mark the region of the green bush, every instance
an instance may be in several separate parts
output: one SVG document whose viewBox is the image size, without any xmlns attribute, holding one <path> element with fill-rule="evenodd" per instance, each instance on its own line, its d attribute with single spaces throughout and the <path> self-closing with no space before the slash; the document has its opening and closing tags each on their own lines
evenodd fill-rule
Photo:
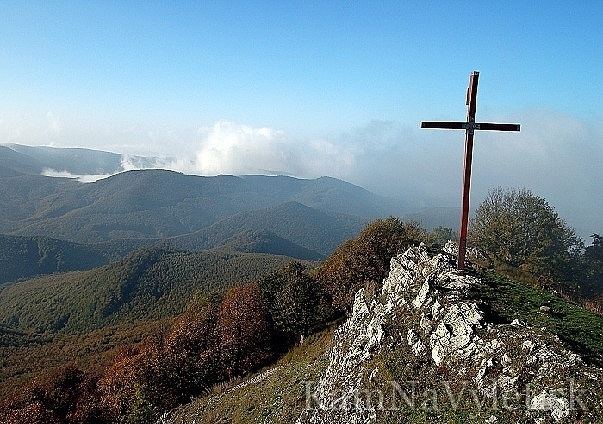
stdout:
<svg viewBox="0 0 603 424">
<path fill-rule="evenodd" d="M 575 278 L 577 263 L 583 245 L 575 233 L 558 215 L 546 200 L 533 194 L 528 190 L 504 190 L 499 188 L 489 192 L 488 196 L 479 206 L 471 226 L 470 241 L 492 259 L 530 273 L 540 278 L 542 282 L 565 281 Z"/>
<path fill-rule="evenodd" d="M 305 267 L 300 262 L 292 262 L 279 270 L 259 280 L 263 300 L 268 309 L 276 331 L 289 342 L 293 339 L 308 335 L 313 328 L 329 319 L 331 315 L 330 298 L 321 283 L 310 275 Z"/>
</svg>

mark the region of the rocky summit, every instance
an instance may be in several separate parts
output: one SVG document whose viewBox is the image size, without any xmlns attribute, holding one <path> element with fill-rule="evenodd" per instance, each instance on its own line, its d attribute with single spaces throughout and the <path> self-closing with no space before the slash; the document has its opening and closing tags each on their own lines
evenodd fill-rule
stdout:
<svg viewBox="0 0 603 424">
<path fill-rule="evenodd" d="M 307 390 L 306 407 L 298 418 L 297 423 L 335 423 L 412 422 L 419 416 L 429 416 L 435 422 L 461 419 L 467 422 L 596 422 L 603 408 L 603 370 L 587 363 L 556 336 L 545 328 L 535 328 L 519 320 L 508 322 L 498 319 L 481 299 L 479 294 L 487 286 L 478 273 L 456 271 L 452 254 L 445 252 L 430 254 L 422 244 L 392 258 L 389 274 L 379 289 L 362 288 L 356 293 L 351 315 L 335 332 L 332 345 L 325 354 L 328 358 L 326 368 Z"/>
</svg>

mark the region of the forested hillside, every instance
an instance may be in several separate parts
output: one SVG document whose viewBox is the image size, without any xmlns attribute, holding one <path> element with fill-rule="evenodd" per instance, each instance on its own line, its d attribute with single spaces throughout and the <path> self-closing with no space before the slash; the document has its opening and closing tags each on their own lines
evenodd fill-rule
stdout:
<svg viewBox="0 0 603 424">
<path fill-rule="evenodd" d="M 26 236 L 11 236 L 0 234 L 0 286 L 4 283 L 38 275 L 58 273 L 67 271 L 84 270 L 100 266 L 120 258 L 141 245 L 143 241 L 133 240 L 119 240 L 89 245 L 70 242 L 46 237 Z"/>
<path fill-rule="evenodd" d="M 318 259 L 328 254 L 337 245 L 357 232 L 368 217 L 395 211 L 395 205 L 359 187 L 331 178 L 307 180 L 278 176 L 231 176 L 201 177 L 160 170 L 151 170 L 126 172 L 92 183 L 84 184 L 68 178 L 52 178 L 34 174 L 40 169 L 35 160 L 7 147 L 0 147 L 8 152 L 0 155 L 13 165 L 13 171 L 0 175 L 0 233 L 4 234 L 0 239 L 0 284 L 34 276 L 64 271 L 89 269 L 120 258 L 142 246 L 160 245 L 195 251 L 211 249 L 277 254 L 303 259 Z M 35 156 L 41 160 L 47 157 L 63 158 L 82 153 L 78 151 L 58 153 L 51 149 L 47 153 L 42 148 Z M 21 174 L 15 170 L 20 156 L 24 166 L 33 166 Z M 24 146 L 20 151 L 32 153 Z"/>
<path fill-rule="evenodd" d="M 5 205 L 0 216 L 0 227 L 3 232 L 19 235 L 39 235 L 85 243 L 124 238 L 160 238 L 186 234 L 208 226 L 224 218 L 243 212 L 274 207 L 291 201 L 306 202 L 307 206 L 333 216 L 347 214 L 363 218 L 398 212 L 393 208 L 383 208 L 382 199 L 362 189 L 334 179 L 303 180 L 286 177 L 240 177 L 228 176 L 206 177 L 185 175 L 169 171 L 148 170 L 125 172 L 93 183 L 83 184 L 67 179 L 32 176 L 3 177 L 0 192 L 0 200 Z M 346 205 L 329 201 L 341 192 L 342 197 L 353 188 L 359 193 L 357 202 L 351 201 Z M 276 185 L 283 188 L 273 190 Z M 355 211 L 363 215 L 354 215 Z"/>
<path fill-rule="evenodd" d="M 0 289 L 0 324 L 13 329 L 36 333 L 64 331 L 69 332 L 87 331 L 109 325 L 156 319 L 180 313 L 193 296 L 202 296 L 222 291 L 232 285 L 254 279 L 289 262 L 291 257 L 245 253 L 211 252 L 192 253 L 157 249 L 142 249 L 117 262 L 87 271 L 58 274 L 15 283 Z"/>
<path fill-rule="evenodd" d="M 42 171 L 43 167 L 37 160 L 15 151 L 7 146 L 0 145 L 0 177 L 13 176 L 24 174 L 39 175 Z"/>
<path fill-rule="evenodd" d="M 307 180 L 281 176 L 228 176 L 202 177 L 161 170 L 150 170 L 125 172 L 91 183 L 84 184 L 70 178 L 53 178 L 39 175 L 40 168 L 59 161 L 75 161 L 81 157 L 81 167 L 100 166 L 116 166 L 116 155 L 78 149 L 31 148 L 26 146 L 0 146 L 0 162 L 10 165 L 6 173 L 0 174 L 0 201 L 4 206 L 0 211 L 0 263 L 5 264 L 0 273 L 0 284 L 34 276 L 64 271 L 89 269 L 122 257 L 139 247 L 155 245 L 194 251 L 209 249 L 277 254 L 303 259 L 318 259 L 327 255 L 340 243 L 355 234 L 369 218 L 400 212 L 403 206 L 353 185 L 333 178 Z"/>
<path fill-rule="evenodd" d="M 255 253 L 263 253 L 288 256 L 294 258 L 308 260 L 318 260 L 324 257 L 319 253 L 303 247 L 277 235 L 269 231 L 245 230 L 229 238 L 215 249 L 229 251 Z"/>
<path fill-rule="evenodd" d="M 305 248 L 327 256 L 341 241 L 348 239 L 358 232 L 364 224 L 363 220 L 353 216 L 337 215 L 329 214 L 296 202 L 288 202 L 272 208 L 243 212 L 218 221 L 210 226 L 190 234 L 169 239 L 168 243 L 178 248 L 191 250 L 212 248 L 222 245 L 229 239 L 244 230 L 263 231 L 268 231 Z"/>
</svg>

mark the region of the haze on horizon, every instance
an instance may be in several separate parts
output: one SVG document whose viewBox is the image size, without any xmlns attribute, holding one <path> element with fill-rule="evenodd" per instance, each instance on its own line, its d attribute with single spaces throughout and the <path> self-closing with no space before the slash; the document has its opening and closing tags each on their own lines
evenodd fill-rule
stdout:
<svg viewBox="0 0 603 424">
<path fill-rule="evenodd" d="M 465 115 L 464 98 L 468 74 L 474 69 L 481 71 L 478 101 L 478 121 L 521 122 L 520 134 L 479 133 L 476 138 L 472 194 L 474 207 L 492 186 L 525 187 L 546 198 L 580 232 L 603 231 L 603 166 L 603 109 L 603 55 L 602 2 L 585 2 L 578 6 L 562 2 L 548 2 L 543 6 L 518 1 L 476 8 L 472 2 L 380 4 L 248 2 L 231 5 L 168 5 L 156 2 L 87 2 L 85 8 L 74 2 L 7 2 L 0 17 L 0 86 L 4 100 L 0 105 L 0 143 L 92 148 L 130 154 L 172 157 L 171 169 L 204 175 L 262 173 L 280 173 L 302 177 L 335 176 L 385 195 L 456 206 L 459 199 L 463 133 L 419 130 L 419 120 L 462 120 Z"/>
</svg>

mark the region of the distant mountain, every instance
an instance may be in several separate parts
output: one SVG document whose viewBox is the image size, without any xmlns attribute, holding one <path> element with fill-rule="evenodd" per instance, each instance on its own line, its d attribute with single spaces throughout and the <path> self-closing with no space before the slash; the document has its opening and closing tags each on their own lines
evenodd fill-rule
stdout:
<svg viewBox="0 0 603 424">
<path fill-rule="evenodd" d="M 102 265 L 104 261 L 102 255 L 86 246 L 69 242 L 41 237 L 23 237 L 0 235 L 0 284 L 20 278 L 69 270 L 80 269 L 87 269 Z"/>
<path fill-rule="evenodd" d="M 339 179 L 331 177 L 322 177 L 314 179 L 300 179 L 282 176 L 277 177 L 257 176 L 242 176 L 243 179 L 274 193 L 279 193 L 284 201 L 294 201 L 309 207 L 330 213 L 351 215 L 364 218 L 371 218 L 392 215 L 399 215 L 408 210 L 408 206 L 399 201 L 377 195 L 363 188 Z"/>
<path fill-rule="evenodd" d="M 20 175 L 16 176 L 4 177 L 0 179 L 0 203 L 2 207 L 0 211 L 0 231 L 6 233 L 11 229 L 35 220 L 39 216 L 46 214 L 48 210 L 53 210 L 53 200 L 72 190 L 76 190 L 82 185 L 73 180 L 62 178 L 53 178 L 34 175 Z"/>
<path fill-rule="evenodd" d="M 0 146 L 0 173 L 3 169 L 10 169 L 14 173 L 23 174 L 38 175 L 45 169 L 51 169 L 55 171 L 61 171 L 76 175 L 104 175 L 113 174 L 124 171 L 123 163 L 126 159 L 128 164 L 138 168 L 142 168 L 155 166 L 158 158 L 135 156 L 125 156 L 120 154 L 81 148 L 59 148 L 44 146 L 29 146 L 17 144 L 5 144 Z M 19 157 L 18 164 L 5 163 L 7 157 Z"/>
<path fill-rule="evenodd" d="M 127 171 L 87 185 L 67 178 L 53 178 L 36 175 L 14 175 L 0 178 L 0 232 L 7 234 L 0 238 L 0 261 L 7 264 L 0 273 L 0 283 L 47 273 L 88 269 L 118 258 L 143 245 L 151 245 L 168 239 L 174 248 L 198 251 L 218 248 L 285 255 L 301 259 L 318 259 L 327 254 L 342 241 L 358 232 L 368 218 L 340 213 L 350 211 L 379 214 L 379 198 L 361 188 L 332 178 L 305 180 L 288 177 L 242 176 L 201 177 L 160 170 Z M 349 195 L 348 207 L 331 199 L 344 198 Z"/>
<path fill-rule="evenodd" d="M 236 234 L 225 241 L 217 248 L 227 251 L 255 253 L 263 253 L 288 256 L 293 258 L 309 260 L 319 260 L 324 257 L 319 253 L 303 247 L 277 235 L 269 231 L 263 231 L 245 230 Z"/>
<path fill-rule="evenodd" d="M 248 253 L 206 252 L 191 253 L 156 249 L 144 249 L 134 252 L 125 259 L 91 270 L 58 274 L 17 282 L 0 288 L 0 325 L 16 330 L 39 333 L 50 332 L 80 332 L 109 325 L 161 318 L 179 313 L 193 296 L 220 291 L 232 285 L 254 279 L 281 267 L 293 259 L 281 256 Z"/>
<path fill-rule="evenodd" d="M 0 283 L 49 273 L 88 269 L 118 258 L 139 247 L 159 244 L 194 251 L 209 249 L 277 254 L 303 259 L 316 260 L 328 254 L 341 242 L 357 233 L 369 219 L 391 215 L 400 215 L 405 211 L 404 204 L 374 194 L 358 186 L 333 178 L 302 179 L 285 176 L 266 176 L 258 175 L 205 177 L 155 169 L 122 172 L 91 183 L 83 183 L 71 178 L 51 177 L 40 175 L 44 169 L 50 168 L 72 174 L 111 174 L 122 170 L 123 157 L 119 154 L 83 149 L 66 149 L 24 146 L 12 144 L 0 146 L 0 232 L 7 236 L 0 239 L 0 265 L 6 264 L 0 274 Z M 137 157 L 140 166 L 145 166 L 155 159 Z"/>
<path fill-rule="evenodd" d="M 243 212 L 218 221 L 212 225 L 190 234 L 172 238 L 166 241 L 175 248 L 191 250 L 205 249 L 223 245 L 227 240 L 245 230 L 262 231 L 269 231 L 300 246 L 324 255 L 329 253 L 344 240 L 353 236 L 363 227 L 365 221 L 355 217 L 340 215 L 331 215 L 296 202 L 287 202 L 272 208 Z"/>
<path fill-rule="evenodd" d="M 0 177 L 13 176 L 27 174 L 37 175 L 41 173 L 44 167 L 36 160 L 12 149 L 7 146 L 0 145 Z"/>
<path fill-rule="evenodd" d="M 45 236 L 83 243 L 89 243 L 113 239 L 138 238 L 163 238 L 186 234 L 209 226 L 225 218 L 244 212 L 274 207 L 287 202 L 296 202 L 333 217 L 343 214 L 364 218 L 394 214 L 387 201 L 359 187 L 334 179 L 307 180 L 278 176 L 260 176 L 246 177 L 224 176 L 208 177 L 188 175 L 162 170 L 145 170 L 124 172 L 93 183 L 84 184 L 68 179 L 26 175 L 1 178 L 0 201 L 4 206 L 0 212 L 0 231 L 8 234 Z M 282 216 L 286 221 L 293 218 Z"/>
</svg>

